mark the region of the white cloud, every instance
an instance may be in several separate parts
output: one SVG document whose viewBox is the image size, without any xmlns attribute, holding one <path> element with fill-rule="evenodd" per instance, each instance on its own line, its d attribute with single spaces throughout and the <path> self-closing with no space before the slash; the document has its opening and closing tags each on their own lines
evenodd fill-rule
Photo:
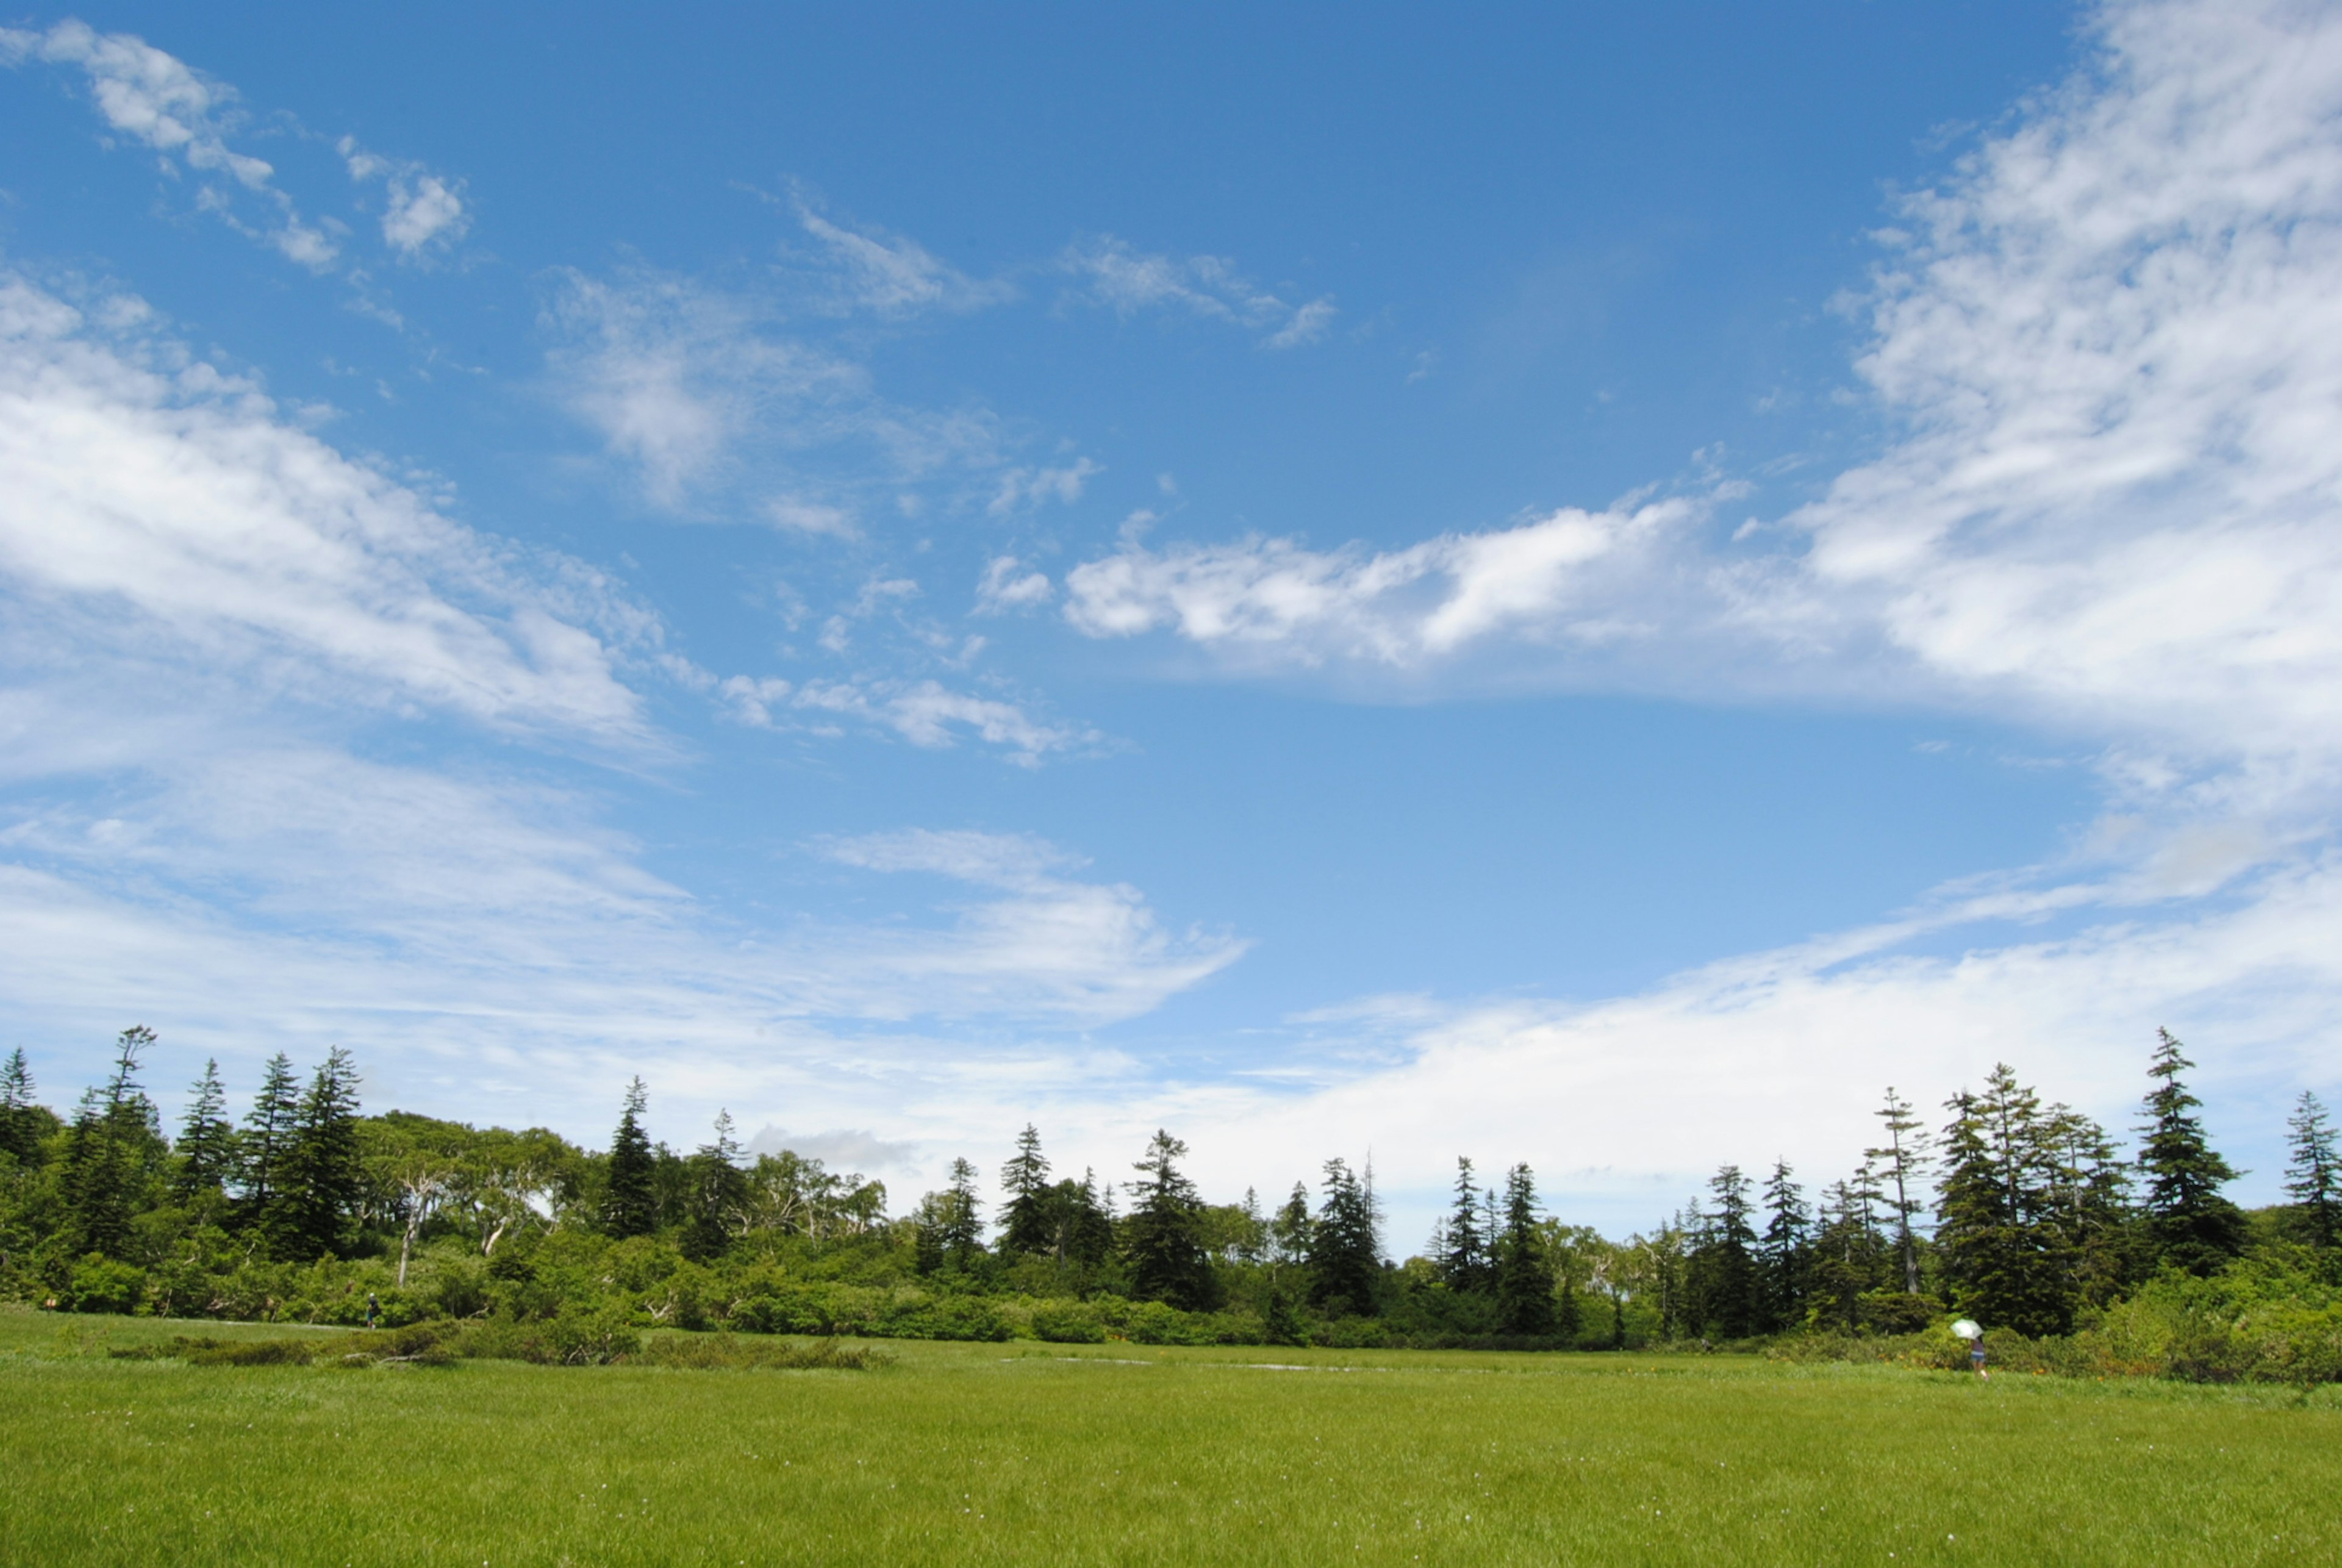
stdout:
<svg viewBox="0 0 2342 1568">
<path fill-rule="evenodd" d="M 858 537 L 861 532 L 853 514 L 845 508 L 800 497 L 791 496 L 770 499 L 764 507 L 765 515 L 776 526 L 787 532 L 850 540 Z"/>
<path fill-rule="evenodd" d="M 638 267 L 606 278 L 560 272 L 544 319 L 555 339 L 550 364 L 560 398 L 602 437 L 611 454 L 638 470 L 647 500 L 665 510 L 682 511 L 697 496 L 750 481 L 799 488 L 799 468 L 824 454 L 845 454 L 851 462 L 822 489 L 902 485 L 944 470 L 988 469 L 998 461 L 995 422 L 981 410 L 938 414 L 895 406 L 877 395 L 864 365 L 781 333 L 772 302 Z"/>
<path fill-rule="evenodd" d="M 379 178 L 385 181 L 386 201 L 380 225 L 385 241 L 405 259 L 415 259 L 435 245 L 443 248 L 460 239 L 470 225 L 470 215 L 462 195 L 462 183 L 431 173 L 419 164 L 387 159 L 362 149 L 352 137 L 344 136 L 337 145 L 352 179 L 362 184 Z"/>
<path fill-rule="evenodd" d="M 982 309 L 1015 297 L 1015 287 L 1004 281 L 978 281 L 949 265 L 910 239 L 865 228 L 847 227 L 826 219 L 799 195 L 795 207 L 801 227 L 822 246 L 842 276 L 842 304 L 893 317 L 930 310 L 962 313 Z"/>
<path fill-rule="evenodd" d="M 1047 602 L 1054 593 L 1054 585 L 1046 574 L 1036 570 L 1026 570 L 1019 560 L 1011 554 L 991 559 L 978 583 L 976 613 L 989 614 L 1035 606 Z"/>
<path fill-rule="evenodd" d="M 1059 269 L 1081 280 L 1079 296 L 1126 317 L 1151 308 L 1177 309 L 1200 317 L 1256 328 L 1274 327 L 1263 345 L 1279 350 L 1301 345 L 1320 338 L 1337 310 L 1329 295 L 1295 306 L 1248 281 L 1226 259 L 1204 255 L 1186 260 L 1138 252 L 1123 240 L 1108 235 L 1068 248 L 1059 258 Z"/>
<path fill-rule="evenodd" d="M 1198 644 L 1282 660 L 1356 659 L 1400 668 L 1442 658 L 1498 635 L 1526 636 L 1565 645 L 1596 646 L 1645 633 L 1621 606 L 1620 584 L 1639 585 L 1658 569 L 1659 555 L 1703 510 L 1698 504 L 1679 498 L 1598 513 L 1566 508 L 1519 527 L 1476 534 L 1449 534 L 1395 552 L 1312 551 L 1291 540 L 1250 537 L 1225 545 L 1176 544 L 1157 552 L 1131 538 L 1115 554 L 1078 565 L 1066 574 L 1066 620 L 1088 636 L 1126 636 L 1166 626 Z"/>
<path fill-rule="evenodd" d="M 1084 456 L 1066 465 L 1012 468 L 1001 477 L 998 489 L 986 509 L 991 516 L 1005 516 L 1053 501 L 1068 505 L 1079 500 L 1089 479 L 1105 471 L 1102 465 Z"/>
<path fill-rule="evenodd" d="M 0 566 L 20 625 L 35 617 L 68 644 L 139 657 L 166 646 L 215 669 L 244 666 L 286 688 L 374 704 L 415 703 L 493 723 L 639 742 L 646 738 L 635 694 L 617 677 L 606 636 L 656 640 L 656 624 L 625 605 L 598 577 L 573 563 L 525 562 L 509 547 L 454 524 L 414 491 L 348 459 L 285 419 L 259 391 L 164 342 L 110 338 L 71 305 L 18 277 L 0 276 Z M 99 312 L 136 324 L 143 310 Z"/>
<path fill-rule="evenodd" d="M 242 191 L 264 199 L 271 213 L 264 227 L 255 228 L 238 220 L 235 194 L 215 185 L 205 187 L 198 203 L 240 230 L 263 240 L 302 265 L 322 272 L 336 259 L 338 248 L 321 230 L 302 222 L 289 197 L 274 184 L 275 169 L 268 162 L 230 148 L 225 136 L 235 117 L 234 89 L 199 74 L 184 62 L 129 34 L 101 35 L 78 20 L 68 20 L 42 34 L 0 29 L 0 58 L 13 64 L 30 59 L 80 67 L 107 126 L 187 165 L 199 175 L 223 175 Z"/>
</svg>

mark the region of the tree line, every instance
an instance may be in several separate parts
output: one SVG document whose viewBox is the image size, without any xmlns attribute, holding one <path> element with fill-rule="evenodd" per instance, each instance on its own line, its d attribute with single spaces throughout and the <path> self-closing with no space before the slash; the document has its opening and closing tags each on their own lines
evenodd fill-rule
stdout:
<svg viewBox="0 0 2342 1568">
<path fill-rule="evenodd" d="M 360 1107 L 355 1062 L 336 1047 L 304 1078 L 283 1054 L 267 1063 L 248 1112 L 232 1119 L 215 1062 L 205 1065 L 171 1135 L 142 1084 L 154 1032 L 123 1032 L 107 1074 L 64 1116 L 40 1104 L 21 1049 L 0 1066 L 0 1292 L 70 1309 L 348 1319 L 370 1296 L 395 1318 L 603 1313 L 656 1324 L 1047 1337 L 1177 1336 L 1275 1342 L 1604 1347 L 1811 1333 L 1907 1335 L 1957 1312 L 2026 1336 L 2059 1335 L 2164 1275 L 2209 1279 L 2246 1259 L 2279 1256 L 2303 1279 L 2336 1280 L 2342 1189 L 2330 1117 L 2305 1093 L 2291 1121 L 2287 1204 L 2248 1215 L 2222 1193 L 2237 1174 L 2210 1144 L 2179 1041 L 2163 1033 L 2152 1054 L 2135 1154 L 2071 1107 L 2046 1104 L 2005 1064 L 1947 1101 L 1938 1127 L 1890 1089 L 1858 1165 L 1813 1196 L 1778 1160 L 1760 1180 L 1726 1163 L 1694 1203 L 1653 1230 L 1616 1242 L 1547 1213 L 1526 1163 L 1484 1184 L 1471 1158 L 1458 1158 L 1451 1203 L 1419 1253 L 1391 1259 L 1371 1173 L 1336 1156 L 1280 1202 L 1208 1203 L 1183 1169 L 1187 1145 L 1158 1130 L 1120 1183 L 1057 1172 L 1028 1124 L 989 1183 L 968 1158 L 954 1161 L 945 1186 L 892 1214 L 883 1183 L 791 1152 L 746 1154 L 726 1114 L 700 1146 L 679 1152 L 648 1136 L 646 1085 L 629 1084 L 606 1151 L 586 1150 L 544 1128 L 515 1132 Z"/>
</svg>

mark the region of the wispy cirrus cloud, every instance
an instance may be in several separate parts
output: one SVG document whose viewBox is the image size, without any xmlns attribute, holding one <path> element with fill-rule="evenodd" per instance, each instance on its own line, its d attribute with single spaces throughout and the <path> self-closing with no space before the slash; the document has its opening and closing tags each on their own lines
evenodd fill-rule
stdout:
<svg viewBox="0 0 2342 1568">
<path fill-rule="evenodd" d="M 1117 237 L 1106 235 L 1071 246 L 1059 257 L 1057 269 L 1077 280 L 1073 296 L 1126 316 L 1150 310 L 1167 309 L 1259 330 L 1267 329 L 1262 346 L 1287 350 L 1321 339 L 1337 312 L 1331 296 L 1321 296 L 1296 305 L 1249 281 L 1227 259 L 1204 255 L 1185 259 L 1141 252 Z"/>
<path fill-rule="evenodd" d="M 932 311 L 963 315 L 1016 299 L 1016 286 L 1006 280 L 977 280 L 939 258 L 914 240 L 871 225 L 844 224 L 826 217 L 800 190 L 793 193 L 792 208 L 802 230 L 820 246 L 836 278 L 836 307 L 896 318 Z"/>
<path fill-rule="evenodd" d="M 799 683 L 778 677 L 733 676 L 717 688 L 736 721 L 759 728 L 826 729 L 845 721 L 889 731 L 917 747 L 943 750 L 967 737 L 1003 749 L 1012 762 L 1036 766 L 1047 755 L 1095 746 L 1104 739 L 1096 731 L 1044 721 L 1018 702 L 951 689 L 936 680 L 896 677 L 813 678 Z"/>
</svg>

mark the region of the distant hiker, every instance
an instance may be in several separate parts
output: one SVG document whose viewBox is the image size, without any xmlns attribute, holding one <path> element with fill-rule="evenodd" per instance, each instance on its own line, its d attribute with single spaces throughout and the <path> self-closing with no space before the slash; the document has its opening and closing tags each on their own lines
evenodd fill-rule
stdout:
<svg viewBox="0 0 2342 1568">
<path fill-rule="evenodd" d="M 365 1326 L 370 1331 L 377 1326 L 379 1313 L 379 1305 L 376 1294 L 370 1291 L 367 1295 Z"/>
<path fill-rule="evenodd" d="M 1980 1379 L 1988 1380 L 1985 1335 L 1980 1328 L 1970 1341 L 1969 1356 L 1973 1369 Z"/>
</svg>

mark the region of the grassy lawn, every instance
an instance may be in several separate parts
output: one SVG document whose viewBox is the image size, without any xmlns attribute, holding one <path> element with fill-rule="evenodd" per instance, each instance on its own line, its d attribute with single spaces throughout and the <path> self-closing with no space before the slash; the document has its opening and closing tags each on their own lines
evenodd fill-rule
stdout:
<svg viewBox="0 0 2342 1568">
<path fill-rule="evenodd" d="M 876 1373 L 565 1369 L 475 1362 L 443 1368 L 202 1367 L 106 1358 L 104 1349 L 182 1333 L 277 1336 L 287 1332 L 0 1312 L 0 1563 L 572 1564 L 842 1563 L 2201 1563 L 2342 1561 L 2342 1404 L 2330 1388 L 2315 1395 L 1947 1374 L 1643 1355 L 1547 1356 L 889 1343 L 896 1363 Z"/>
</svg>

